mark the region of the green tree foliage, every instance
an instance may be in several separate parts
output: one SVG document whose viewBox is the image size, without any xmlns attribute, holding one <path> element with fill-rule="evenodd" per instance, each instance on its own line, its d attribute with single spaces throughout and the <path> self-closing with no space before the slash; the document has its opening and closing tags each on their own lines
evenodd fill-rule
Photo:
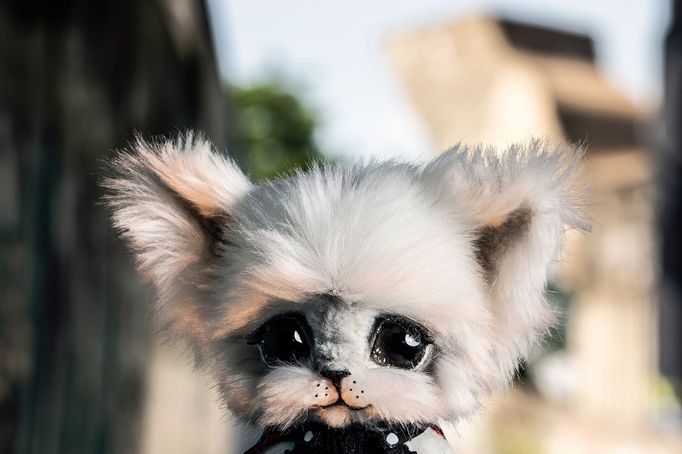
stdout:
<svg viewBox="0 0 682 454">
<path fill-rule="evenodd" d="M 232 113 L 232 119 L 230 127 L 231 153 L 247 173 L 257 181 L 288 173 L 295 168 L 305 169 L 322 156 L 313 135 L 318 124 L 315 112 L 304 103 L 293 87 L 282 81 L 274 78 L 267 81 L 243 87 L 233 86 L 228 91 L 230 109 Z"/>
</svg>

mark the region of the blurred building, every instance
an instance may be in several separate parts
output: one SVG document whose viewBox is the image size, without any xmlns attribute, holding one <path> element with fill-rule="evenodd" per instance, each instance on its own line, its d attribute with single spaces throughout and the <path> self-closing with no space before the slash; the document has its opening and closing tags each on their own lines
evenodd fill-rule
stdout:
<svg viewBox="0 0 682 454">
<path fill-rule="evenodd" d="M 592 185 L 588 210 L 594 229 L 589 235 L 570 235 L 567 252 L 556 276 L 557 285 L 568 298 L 566 349 L 539 362 L 532 374 L 542 399 L 530 394 L 512 393 L 507 401 L 490 404 L 499 409 L 477 427 L 479 442 L 470 452 L 497 452 L 606 453 L 627 446 L 634 452 L 680 452 L 680 440 L 665 442 L 651 422 L 654 410 L 652 390 L 657 376 L 656 322 L 653 191 L 651 155 L 640 135 L 647 114 L 609 84 L 597 69 L 593 40 L 583 35 L 492 17 L 475 17 L 420 30 L 390 40 L 387 51 L 414 105 L 424 119 L 441 150 L 458 143 L 491 143 L 500 146 L 538 136 L 582 143 L 587 149 L 586 178 Z M 504 450 L 518 442 L 519 450 Z M 494 439 L 507 447 L 496 446 Z"/>
</svg>

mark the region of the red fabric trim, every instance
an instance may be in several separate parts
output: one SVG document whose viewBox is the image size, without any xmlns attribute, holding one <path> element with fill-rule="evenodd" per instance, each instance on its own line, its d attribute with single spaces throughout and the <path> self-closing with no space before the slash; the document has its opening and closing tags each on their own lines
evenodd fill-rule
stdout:
<svg viewBox="0 0 682 454">
<path fill-rule="evenodd" d="M 446 439 L 446 438 L 442 430 L 439 426 L 435 425 L 430 425 L 429 427 L 437 433 L 441 438 Z"/>
</svg>

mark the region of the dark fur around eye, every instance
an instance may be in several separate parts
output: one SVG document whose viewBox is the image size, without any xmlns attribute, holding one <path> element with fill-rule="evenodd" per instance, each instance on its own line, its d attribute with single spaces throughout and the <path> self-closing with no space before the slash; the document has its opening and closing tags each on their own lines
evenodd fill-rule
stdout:
<svg viewBox="0 0 682 454">
<path fill-rule="evenodd" d="M 372 360 L 379 365 L 396 367 L 404 369 L 414 369 L 422 362 L 429 346 L 433 343 L 426 329 L 407 317 L 392 315 L 385 315 L 377 318 L 370 341 Z"/>
<path fill-rule="evenodd" d="M 288 312 L 277 316 L 269 320 L 248 336 L 247 343 L 251 345 L 258 345 L 263 359 L 266 364 L 273 366 L 280 364 L 292 364 L 304 361 L 310 357 L 313 339 L 311 330 L 304 315 L 297 312 Z"/>
</svg>

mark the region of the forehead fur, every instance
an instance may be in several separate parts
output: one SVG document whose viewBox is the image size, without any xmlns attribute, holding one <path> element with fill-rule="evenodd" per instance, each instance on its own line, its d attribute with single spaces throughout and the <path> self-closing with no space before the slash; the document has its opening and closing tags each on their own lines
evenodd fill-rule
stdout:
<svg viewBox="0 0 682 454">
<path fill-rule="evenodd" d="M 224 323 L 237 329 L 242 321 L 251 322 L 261 306 L 265 315 L 269 314 L 266 306 L 306 300 L 306 294 L 330 294 L 338 296 L 348 305 L 356 304 L 407 315 L 429 324 L 432 329 L 446 331 L 451 313 L 465 322 L 473 309 L 476 320 L 480 323 L 481 301 L 481 278 L 475 260 L 467 219 L 458 215 L 456 209 L 437 200 L 433 192 L 418 175 L 414 167 L 389 163 L 347 167 L 335 165 L 317 168 L 306 174 L 300 173 L 289 179 L 268 184 L 253 190 L 235 209 L 234 214 L 237 224 L 230 237 L 230 243 L 236 247 L 233 253 L 225 254 L 231 264 L 225 263 L 226 270 L 233 267 L 237 255 L 242 263 L 236 267 L 241 285 L 227 289 L 219 297 L 231 300 Z"/>
</svg>

